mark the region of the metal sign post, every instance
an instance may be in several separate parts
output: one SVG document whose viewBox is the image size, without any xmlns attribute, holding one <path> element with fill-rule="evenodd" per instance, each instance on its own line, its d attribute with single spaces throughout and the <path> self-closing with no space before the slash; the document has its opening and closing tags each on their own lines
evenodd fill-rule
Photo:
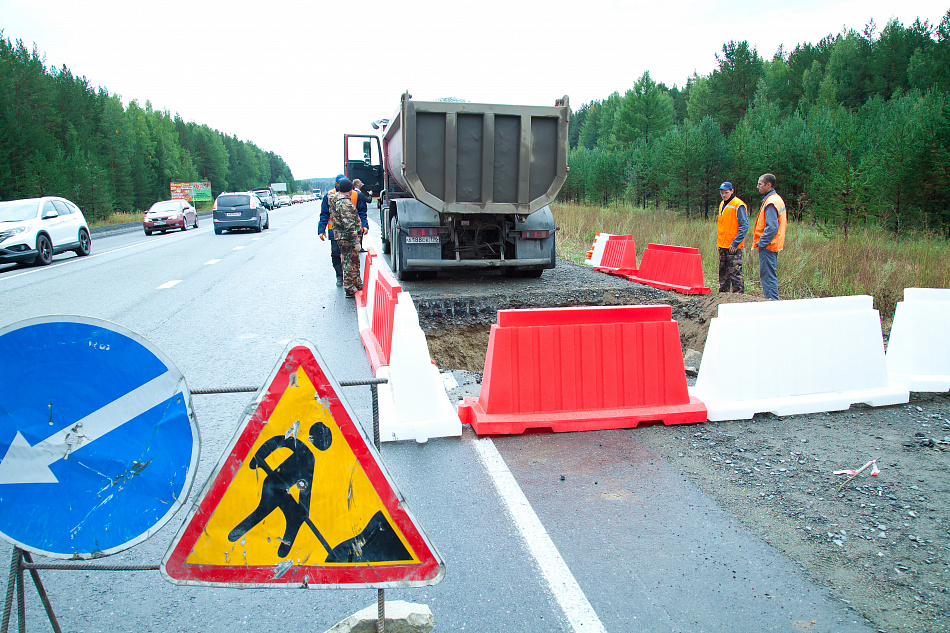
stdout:
<svg viewBox="0 0 950 633">
<path fill-rule="evenodd" d="M 25 608 L 25 587 L 23 572 L 28 570 L 38 593 L 51 626 L 55 633 L 63 633 L 39 574 L 39 570 L 82 571 L 155 571 L 161 568 L 159 564 L 145 565 L 113 565 L 78 563 L 38 563 L 33 561 L 30 553 L 14 546 L 2 618 L 0 622 L 0 633 L 8 633 L 12 613 L 14 596 L 16 592 L 18 632 L 26 633 Z M 371 393 L 375 446 L 380 447 L 377 385 L 387 383 L 387 378 L 362 380 L 341 381 L 339 386 L 369 386 Z M 202 395 L 236 393 L 253 393 L 260 391 L 258 387 L 245 386 L 193 389 L 191 395 Z M 384 589 L 377 589 L 378 606 L 377 633 L 385 633 L 385 622 Z"/>
</svg>

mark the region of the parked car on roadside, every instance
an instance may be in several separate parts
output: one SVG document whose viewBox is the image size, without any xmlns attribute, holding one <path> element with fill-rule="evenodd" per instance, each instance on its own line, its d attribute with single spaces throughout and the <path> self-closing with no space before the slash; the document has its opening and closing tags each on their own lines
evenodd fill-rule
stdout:
<svg viewBox="0 0 950 633">
<path fill-rule="evenodd" d="M 268 210 L 272 210 L 277 207 L 277 195 L 271 187 L 267 187 L 265 188 L 259 188 L 251 190 L 251 192 L 257 195 L 267 208 Z"/>
<path fill-rule="evenodd" d="M 186 200 L 178 199 L 155 202 L 146 213 L 143 222 L 144 233 L 149 236 L 155 231 L 159 231 L 164 234 L 167 230 L 178 229 L 185 232 L 188 227 L 198 228 L 197 210 Z"/>
<path fill-rule="evenodd" d="M 47 196 L 43 197 L 0 202 L 0 263 L 15 262 L 48 265 L 55 254 L 71 250 L 81 257 L 91 253 L 91 240 L 88 225 L 80 208 L 70 201 L 59 197 Z"/>
<path fill-rule="evenodd" d="M 257 195 L 251 192 L 222 192 L 216 199 L 213 205 L 212 214 L 215 234 L 221 234 L 224 230 L 243 229 L 249 229 L 258 232 L 269 228 L 269 216 L 267 208 Z"/>
</svg>

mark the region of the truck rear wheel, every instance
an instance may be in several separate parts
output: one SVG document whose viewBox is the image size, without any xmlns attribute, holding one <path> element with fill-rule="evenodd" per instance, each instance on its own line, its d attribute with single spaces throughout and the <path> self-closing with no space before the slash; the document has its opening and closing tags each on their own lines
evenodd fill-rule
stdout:
<svg viewBox="0 0 950 633">
<path fill-rule="evenodd" d="M 393 273 L 400 282 L 411 278 L 411 273 L 407 271 L 403 270 L 400 259 L 403 251 L 402 244 L 402 240 L 398 231 L 396 218 L 394 217 L 390 221 L 391 255 L 390 253 Z"/>
</svg>

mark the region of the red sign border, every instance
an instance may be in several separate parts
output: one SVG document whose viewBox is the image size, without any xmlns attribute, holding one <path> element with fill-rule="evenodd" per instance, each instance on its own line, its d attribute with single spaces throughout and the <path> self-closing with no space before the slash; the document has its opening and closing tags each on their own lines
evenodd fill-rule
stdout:
<svg viewBox="0 0 950 633">
<path fill-rule="evenodd" d="M 280 362 L 257 395 L 254 411 L 244 417 L 230 443 L 163 558 L 160 571 L 169 582 L 188 585 L 335 588 L 382 588 L 413 587 L 437 584 L 444 578 L 444 563 L 405 503 L 374 446 L 355 419 L 346 400 L 340 396 L 340 384 L 324 369 L 325 364 L 317 350 L 308 341 L 296 340 L 289 344 Z M 186 561 L 212 514 L 260 435 L 298 367 L 302 368 L 316 388 L 318 397 L 329 403 L 330 413 L 394 522 L 419 560 L 418 564 L 354 564 L 350 566 L 319 567 L 303 565 L 232 566 L 187 564 Z"/>
</svg>

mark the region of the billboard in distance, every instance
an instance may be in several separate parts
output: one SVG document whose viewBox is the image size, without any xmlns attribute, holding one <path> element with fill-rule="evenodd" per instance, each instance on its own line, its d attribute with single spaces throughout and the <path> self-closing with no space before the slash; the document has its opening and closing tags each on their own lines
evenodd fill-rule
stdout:
<svg viewBox="0 0 950 633">
<path fill-rule="evenodd" d="M 170 182 L 170 189 L 171 199 L 181 199 L 188 200 L 192 202 L 199 201 L 212 201 L 211 185 L 210 181 L 203 181 L 201 182 Z"/>
</svg>

